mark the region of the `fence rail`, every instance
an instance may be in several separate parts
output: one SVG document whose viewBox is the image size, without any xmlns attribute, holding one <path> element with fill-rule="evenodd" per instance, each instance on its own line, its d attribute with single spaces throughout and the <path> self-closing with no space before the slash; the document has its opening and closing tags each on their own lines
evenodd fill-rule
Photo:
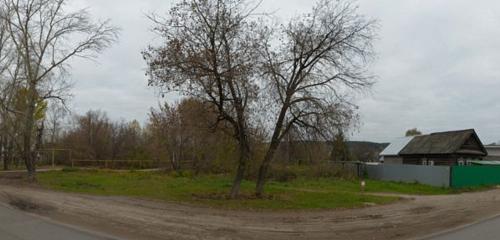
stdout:
<svg viewBox="0 0 500 240">
<path fill-rule="evenodd" d="M 79 167 L 86 166 L 108 168 L 140 168 L 138 169 L 147 168 L 158 168 L 166 166 L 165 162 L 156 161 L 152 160 L 85 160 L 71 159 L 71 167 Z"/>
<path fill-rule="evenodd" d="M 164 168 L 168 169 L 172 167 L 171 162 L 169 161 L 147 160 L 100 160 L 78 159 L 73 159 L 68 163 L 63 165 L 68 165 L 72 167 L 95 167 L 115 169 L 119 169 L 136 168 L 140 169 L 149 168 Z M 193 161 L 189 160 L 183 160 L 180 164 L 181 168 L 186 169 L 190 169 L 193 165 Z"/>
</svg>

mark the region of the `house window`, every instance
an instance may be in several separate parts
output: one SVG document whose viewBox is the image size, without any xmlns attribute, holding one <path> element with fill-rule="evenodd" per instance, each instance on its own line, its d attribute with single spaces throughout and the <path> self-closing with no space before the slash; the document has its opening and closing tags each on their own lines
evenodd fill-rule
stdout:
<svg viewBox="0 0 500 240">
<path fill-rule="evenodd" d="M 463 158 L 459 158 L 458 161 L 458 166 L 464 166 L 466 162 Z"/>
<path fill-rule="evenodd" d="M 435 164 L 433 160 L 429 160 L 428 163 L 429 166 L 434 166 Z"/>
</svg>

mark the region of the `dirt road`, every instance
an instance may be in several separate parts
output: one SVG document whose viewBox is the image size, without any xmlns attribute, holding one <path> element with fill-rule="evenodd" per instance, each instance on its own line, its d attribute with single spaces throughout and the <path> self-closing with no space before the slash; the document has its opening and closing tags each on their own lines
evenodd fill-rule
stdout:
<svg viewBox="0 0 500 240">
<path fill-rule="evenodd" d="M 441 196 L 412 197 L 394 204 L 352 210 L 273 212 L 232 211 L 189 206 L 185 205 L 122 197 L 105 197 L 63 193 L 41 189 L 37 187 L 23 186 L 0 185 L 0 201 L 13 204 L 28 211 L 48 217 L 54 220 L 85 227 L 91 230 L 105 233 L 129 239 L 300 239 L 406 239 L 419 237 L 496 215 L 500 213 L 500 189 L 483 192 Z"/>
</svg>

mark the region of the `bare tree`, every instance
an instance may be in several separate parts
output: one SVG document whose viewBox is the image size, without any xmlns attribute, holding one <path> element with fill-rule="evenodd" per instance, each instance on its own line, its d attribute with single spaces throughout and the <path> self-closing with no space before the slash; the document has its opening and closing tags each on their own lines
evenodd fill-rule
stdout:
<svg viewBox="0 0 500 240">
<path fill-rule="evenodd" d="M 134 120 L 130 122 L 126 122 L 123 120 L 111 123 L 111 128 L 110 140 L 111 144 L 111 160 L 125 160 L 129 159 L 138 160 L 147 160 L 145 159 L 141 159 L 145 156 L 140 156 L 140 153 L 144 144 L 143 141 L 143 132 L 141 127 L 138 121 Z"/>
<path fill-rule="evenodd" d="M 14 158 L 14 151 L 19 148 L 20 141 L 18 133 L 20 129 L 19 116 L 20 111 L 15 110 L 19 100 L 19 94 L 20 85 L 18 79 L 21 68 L 19 62 L 20 58 L 16 53 L 14 46 L 10 40 L 10 35 L 8 27 L 7 15 L 11 14 L 7 9 L 0 7 L 0 132 L 0 155 L 3 162 L 3 166 L 4 170 L 9 169 L 9 164 Z"/>
<path fill-rule="evenodd" d="M 4 81 L 4 74 L 10 66 L 13 58 L 12 50 L 9 45 L 8 37 L 9 37 L 7 25 L 7 21 L 4 20 L 4 16 L 8 14 L 6 11 L 0 9 L 0 80 Z"/>
<path fill-rule="evenodd" d="M 352 111 L 357 108 L 350 102 L 351 90 L 361 90 L 369 88 L 372 84 L 372 78 L 366 71 L 366 67 L 372 55 L 372 41 L 375 35 L 376 21 L 368 19 L 357 13 L 357 6 L 348 0 L 335 1 L 331 0 L 320 0 L 313 9 L 311 13 L 292 19 L 288 24 L 282 25 L 277 29 L 269 29 L 261 34 L 268 37 L 261 48 L 264 58 L 263 69 L 269 98 L 273 104 L 275 111 L 270 111 L 270 105 L 266 105 L 266 112 L 272 112 L 272 135 L 269 148 L 260 167 L 256 189 L 256 194 L 262 197 L 267 173 L 276 150 L 279 146 L 283 138 L 292 126 L 308 129 L 329 137 L 336 135 L 325 131 L 335 126 L 344 126 L 346 121 L 351 121 L 355 115 Z M 273 38 L 273 33 L 278 36 Z"/>
<path fill-rule="evenodd" d="M 53 145 L 53 144 L 58 143 L 57 142 L 61 136 L 61 133 L 63 129 L 63 121 L 68 114 L 69 113 L 68 109 L 64 106 L 60 104 L 57 104 L 57 102 L 53 102 L 49 107 L 47 111 L 46 122 L 48 135 L 46 136 L 49 143 Z"/>
<path fill-rule="evenodd" d="M 170 143 L 171 137 L 168 135 L 171 133 L 170 128 L 171 126 L 168 122 L 170 110 L 169 106 L 166 103 L 164 106 L 160 105 L 158 109 L 151 109 L 149 115 L 149 119 L 147 128 L 148 130 L 148 138 L 152 147 L 154 153 L 153 155 L 159 163 L 162 159 L 170 159 L 170 164 L 172 169 L 175 170 L 177 166 L 171 157 L 172 156 L 170 147 Z"/>
<path fill-rule="evenodd" d="M 67 147 L 73 149 L 74 157 L 82 159 L 99 160 L 106 160 L 111 157 L 112 141 L 112 123 L 105 112 L 97 110 L 90 110 L 81 116 L 74 116 L 71 126 L 72 128 L 67 130 L 62 138 Z"/>
<path fill-rule="evenodd" d="M 185 98 L 177 103 L 160 105 L 159 108 L 151 109 L 149 116 L 149 120 L 146 129 L 147 134 L 148 147 L 156 160 L 162 159 L 170 162 L 171 169 L 175 170 L 192 169 L 197 173 L 211 169 L 218 172 L 227 172 L 228 168 L 234 165 L 230 159 L 234 158 L 234 153 L 235 139 L 225 133 L 231 129 L 223 129 L 222 126 L 216 129 L 211 126 L 218 116 L 214 113 L 212 105 L 193 98 Z"/>
<path fill-rule="evenodd" d="M 14 47 L 16 56 L 19 56 L 20 76 L 16 79 L 27 93 L 26 100 L 27 106 L 22 113 L 22 132 L 23 138 L 22 147 L 23 157 L 31 179 L 35 179 L 34 139 L 36 122 L 35 117 L 37 105 L 49 99 L 57 99 L 64 102 L 64 94 L 68 87 L 65 76 L 69 60 L 75 57 L 91 58 L 114 42 L 117 36 L 117 29 L 109 25 L 108 21 L 93 23 L 88 12 L 84 10 L 73 12 L 66 11 L 66 0 L 1 0 L 1 21 L 5 22 L 9 41 Z"/>
<path fill-rule="evenodd" d="M 250 158 L 250 148 L 248 111 L 257 94 L 256 73 L 255 65 L 257 56 L 258 35 L 254 33 L 258 25 L 251 21 L 249 17 L 255 9 L 244 0 L 185 0 L 174 6 L 169 13 L 167 18 L 151 17 L 155 24 L 154 30 L 164 38 L 165 42 L 163 46 L 157 47 L 151 47 L 143 54 L 149 66 L 150 85 L 161 87 L 168 91 L 177 91 L 187 96 L 194 97 L 210 104 L 215 108 L 218 121 L 213 125 L 226 124 L 232 127 L 232 134 L 239 144 L 239 157 L 238 166 L 230 194 L 233 198 L 237 196 Z"/>
<path fill-rule="evenodd" d="M 348 145 L 343 132 L 341 130 L 334 138 L 332 143 L 332 147 L 330 155 L 330 160 L 333 161 L 349 161 L 352 159 L 351 158 Z"/>
<path fill-rule="evenodd" d="M 180 171 L 182 166 L 181 162 L 185 154 L 185 150 L 193 137 L 190 133 L 192 130 L 192 126 L 187 126 L 186 122 L 194 119 L 184 119 L 182 111 L 191 99 L 184 99 L 181 103 L 170 106 L 168 104 L 160 105 L 158 110 L 152 109 L 150 113 L 150 119 L 149 127 L 156 139 L 154 140 L 163 148 L 167 151 L 168 157 L 170 160 L 171 170 Z M 203 115 L 202 111 L 197 112 L 198 116 Z"/>
<path fill-rule="evenodd" d="M 134 120 L 129 122 L 124 120 L 113 121 L 108 118 L 106 112 L 98 110 L 89 110 L 83 115 L 77 115 L 73 116 L 73 120 L 61 135 L 55 145 L 62 148 L 67 148 L 72 150 L 72 155 L 75 159 L 94 160 L 112 160 L 110 167 L 119 167 L 120 162 L 126 160 L 149 160 L 149 153 L 145 151 L 145 138 L 143 130 L 138 121 Z"/>
</svg>

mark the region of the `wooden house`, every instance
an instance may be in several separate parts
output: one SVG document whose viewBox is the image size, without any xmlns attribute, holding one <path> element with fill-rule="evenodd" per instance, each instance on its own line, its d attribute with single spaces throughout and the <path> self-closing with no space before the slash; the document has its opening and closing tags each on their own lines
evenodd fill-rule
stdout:
<svg viewBox="0 0 500 240">
<path fill-rule="evenodd" d="M 446 165 L 450 166 L 459 165 L 467 165 L 469 160 L 481 160 L 488 155 L 486 150 L 476 133 L 473 129 L 444 132 L 433 133 L 428 135 L 415 136 L 399 153 L 403 164 L 426 165 Z"/>
</svg>

